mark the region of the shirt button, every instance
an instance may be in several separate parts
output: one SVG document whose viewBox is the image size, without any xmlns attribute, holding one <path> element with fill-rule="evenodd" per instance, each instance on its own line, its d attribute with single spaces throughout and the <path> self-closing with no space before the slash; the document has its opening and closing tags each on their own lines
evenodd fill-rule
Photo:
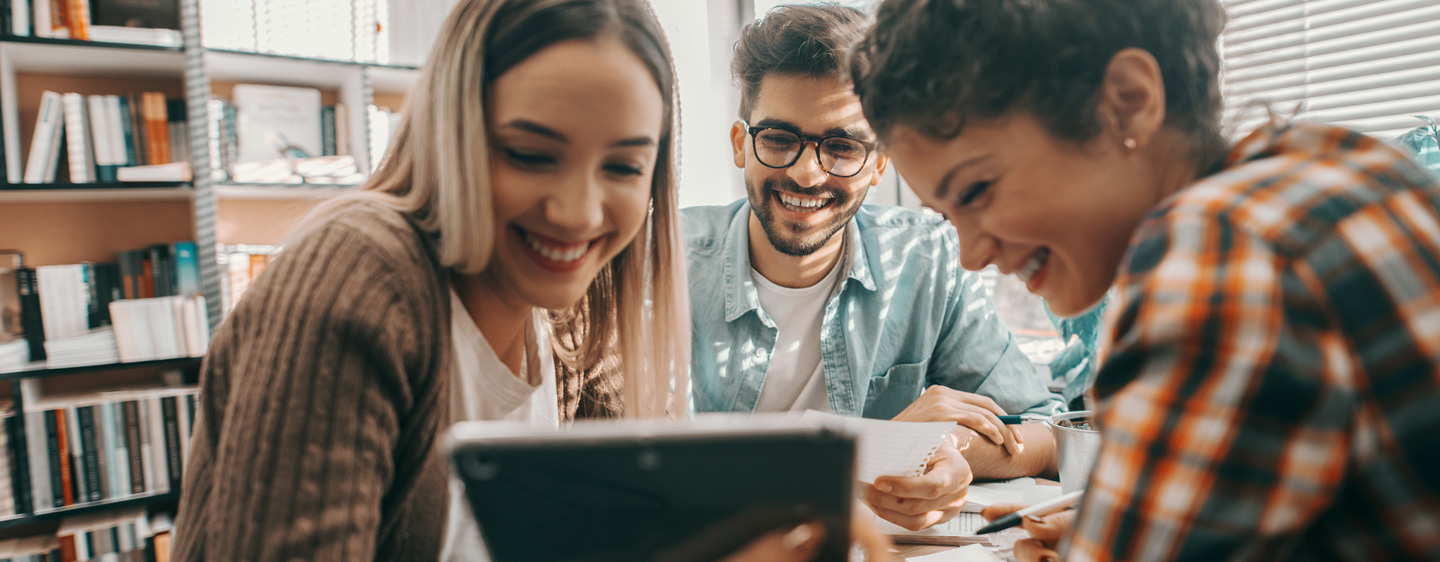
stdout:
<svg viewBox="0 0 1440 562">
<path fill-rule="evenodd" d="M 764 348 L 754 350 L 754 355 L 757 359 L 761 360 L 765 360 L 767 356 L 767 352 Z"/>
</svg>

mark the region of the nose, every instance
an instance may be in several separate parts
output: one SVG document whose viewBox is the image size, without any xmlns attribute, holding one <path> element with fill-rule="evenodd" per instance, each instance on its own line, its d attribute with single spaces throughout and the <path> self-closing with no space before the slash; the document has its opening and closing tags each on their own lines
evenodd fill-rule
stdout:
<svg viewBox="0 0 1440 562">
<path fill-rule="evenodd" d="M 828 175 L 826 171 L 820 167 L 818 156 L 818 143 L 810 142 L 804 142 L 796 162 L 787 169 L 787 175 L 798 185 L 804 187 L 813 187 L 825 181 Z M 811 149 L 812 145 L 816 148 Z"/>
<path fill-rule="evenodd" d="M 562 185 L 547 197 L 543 204 L 545 220 L 559 229 L 561 233 L 579 237 L 592 233 L 600 228 L 604 222 L 603 205 L 603 187 L 599 179 L 590 174 L 576 173 L 564 180 Z"/>
<path fill-rule="evenodd" d="M 959 244 L 959 257 L 961 266 L 970 271 L 980 271 L 990 264 L 998 248 L 998 242 L 992 237 L 984 234 L 973 221 L 965 220 L 957 220 L 953 217 L 948 220 L 957 233 Z"/>
</svg>

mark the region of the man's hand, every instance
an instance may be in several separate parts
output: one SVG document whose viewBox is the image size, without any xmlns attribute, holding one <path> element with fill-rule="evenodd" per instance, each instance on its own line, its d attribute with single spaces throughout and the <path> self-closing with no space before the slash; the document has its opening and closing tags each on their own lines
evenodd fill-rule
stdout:
<svg viewBox="0 0 1440 562">
<path fill-rule="evenodd" d="M 1033 516 L 1022 519 L 1022 528 L 1030 534 L 1030 538 L 1024 539 L 1015 543 L 1013 550 L 1016 560 L 1023 562 L 1056 562 L 1060 559 L 1056 549 L 1060 541 L 1072 526 L 1077 512 L 1072 509 L 1037 518 Z M 982 509 L 982 515 L 988 522 L 1025 507 L 1017 504 L 999 504 Z"/>
<path fill-rule="evenodd" d="M 998 416 L 1007 414 L 991 398 L 982 395 L 959 391 L 943 386 L 935 385 L 928 388 L 923 394 L 893 419 L 897 421 L 922 422 L 955 421 L 1002 447 L 1011 455 L 1018 455 L 1025 449 L 1020 435 L 999 420 Z"/>
<path fill-rule="evenodd" d="M 863 497 L 868 506 L 880 517 L 906 529 L 918 531 L 948 520 L 956 516 L 967 499 L 969 485 L 973 477 L 963 454 L 947 439 L 936 452 L 923 475 L 911 478 L 884 476 L 877 478 L 874 485 L 863 485 Z"/>
</svg>

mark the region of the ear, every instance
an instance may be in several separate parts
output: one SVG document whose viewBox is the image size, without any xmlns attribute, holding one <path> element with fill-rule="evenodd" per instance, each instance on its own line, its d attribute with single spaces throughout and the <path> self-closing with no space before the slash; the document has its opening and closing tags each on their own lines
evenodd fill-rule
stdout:
<svg viewBox="0 0 1440 562">
<path fill-rule="evenodd" d="M 737 120 L 732 126 L 730 134 L 732 143 L 734 162 L 737 168 L 745 169 L 746 161 L 746 157 L 745 142 L 748 132 L 743 123 Z"/>
<path fill-rule="evenodd" d="M 874 187 L 880 184 L 888 167 L 889 161 L 889 155 L 876 151 L 876 164 L 870 180 L 870 186 Z"/>
<path fill-rule="evenodd" d="M 1148 51 L 1136 48 L 1128 48 L 1119 52 L 1111 59 L 1101 86 L 1097 114 L 1105 133 L 1113 136 L 1117 147 L 1125 138 L 1134 139 L 1141 146 L 1145 146 L 1164 125 L 1166 114 L 1165 86 L 1158 62 Z"/>
</svg>

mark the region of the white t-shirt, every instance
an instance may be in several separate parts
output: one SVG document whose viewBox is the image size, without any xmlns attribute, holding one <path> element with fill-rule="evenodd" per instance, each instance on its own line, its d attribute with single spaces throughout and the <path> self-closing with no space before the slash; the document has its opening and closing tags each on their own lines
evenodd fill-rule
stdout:
<svg viewBox="0 0 1440 562">
<path fill-rule="evenodd" d="M 786 288 L 772 282 L 752 268 L 752 273 L 761 307 L 778 328 L 775 348 L 770 352 L 770 361 L 755 409 L 756 413 L 813 410 L 830 411 L 821 354 L 821 331 L 825 307 L 839 279 L 839 261 L 828 274 L 813 286 L 801 288 Z"/>
<path fill-rule="evenodd" d="M 519 378 L 504 364 L 483 336 L 456 293 L 451 290 L 453 363 L 450 399 L 451 422 L 504 420 L 525 421 L 540 427 L 559 427 L 557 402 L 556 371 L 543 312 L 537 311 L 528 324 L 522 370 L 526 372 L 526 379 Z M 461 481 L 451 475 L 449 513 L 441 561 L 465 561 L 488 560 L 478 528 L 464 496 Z"/>
</svg>

